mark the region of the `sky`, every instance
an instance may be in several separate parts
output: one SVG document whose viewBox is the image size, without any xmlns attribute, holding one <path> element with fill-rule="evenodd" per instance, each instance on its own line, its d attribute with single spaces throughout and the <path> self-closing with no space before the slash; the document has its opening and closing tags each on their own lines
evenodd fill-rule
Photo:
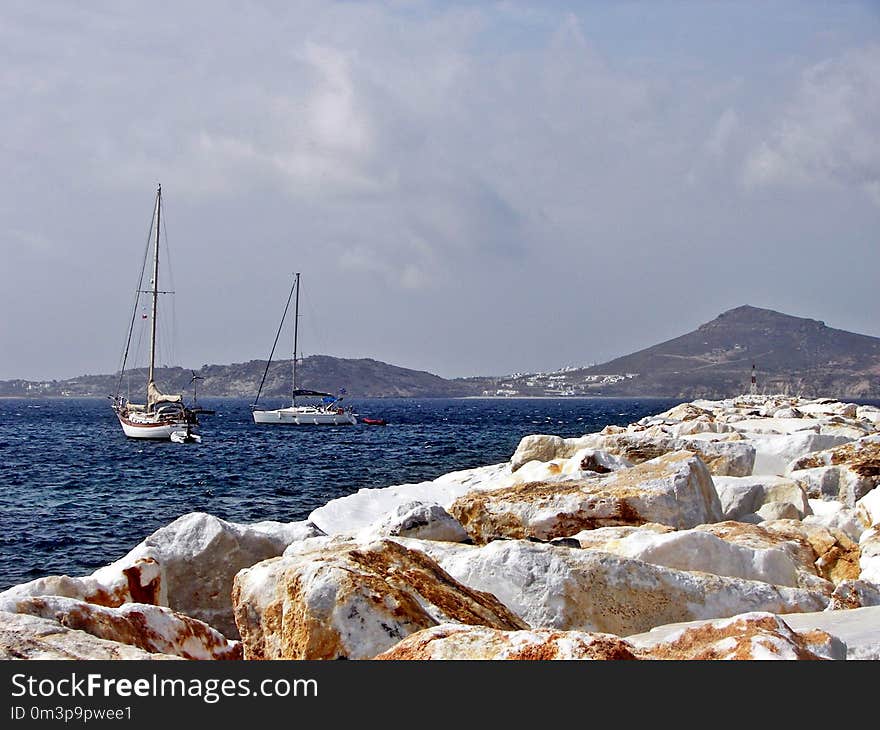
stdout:
<svg viewBox="0 0 880 730">
<path fill-rule="evenodd" d="M 70 2 L 2 0 L 0 18 L 0 379 L 60 379 L 118 371 L 158 184 L 162 184 L 168 271 L 159 277 L 174 293 L 159 298 L 169 335 L 160 363 L 190 368 L 267 359 L 295 272 L 301 272 L 300 352 L 372 359 L 450 377 L 544 371 L 606 361 L 685 333 L 744 303 L 823 321 L 831 327 L 880 337 L 880 3 L 839 1 L 595 2 L 314 1 Z M 289 357 L 292 337 L 285 330 L 276 355 Z"/>
</svg>

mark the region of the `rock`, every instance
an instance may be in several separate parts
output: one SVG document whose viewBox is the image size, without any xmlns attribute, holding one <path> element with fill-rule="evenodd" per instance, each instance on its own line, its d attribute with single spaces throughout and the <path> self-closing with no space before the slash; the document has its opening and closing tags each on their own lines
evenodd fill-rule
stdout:
<svg viewBox="0 0 880 730">
<path fill-rule="evenodd" d="M 449 509 L 476 543 L 485 543 L 498 538 L 530 538 L 550 540 L 597 527 L 655 522 L 682 529 L 721 519 L 721 508 L 708 470 L 699 458 L 687 451 L 668 454 L 628 469 L 623 469 L 603 476 L 563 483 L 529 483 L 509 488 L 465 495 L 454 502 Z"/>
<path fill-rule="evenodd" d="M 205 622 L 231 638 L 237 638 L 230 597 L 233 577 L 241 569 L 281 553 L 291 542 L 321 533 L 315 526 L 307 522 L 289 524 L 270 522 L 241 525 L 224 521 L 204 513 L 190 513 L 159 529 L 122 558 L 84 578 L 57 576 L 39 579 L 9 589 L 0 594 L 0 608 L 6 610 L 24 597 L 54 595 L 73 598 L 100 605 L 115 607 L 129 602 L 161 605 Z"/>
<path fill-rule="evenodd" d="M 826 611 L 839 610 L 846 610 L 870 606 L 880 606 L 880 586 L 861 580 L 844 580 L 836 586 Z"/>
<path fill-rule="evenodd" d="M 722 618 L 750 611 L 767 611 L 780 614 L 822 610 L 828 605 L 828 596 L 816 591 L 673 569 L 599 551 L 566 548 L 520 540 L 497 540 L 482 547 L 423 542 L 417 543 L 460 583 L 495 596 L 532 627 L 610 633 L 620 636 L 646 631 L 657 625 L 703 618 Z"/>
<path fill-rule="evenodd" d="M 705 622 L 680 628 L 676 631 L 672 626 L 655 636 L 651 634 L 627 637 L 627 641 L 648 657 L 654 659 L 693 660 L 840 660 L 846 658 L 846 645 L 839 639 L 825 631 L 815 629 L 798 632 L 793 630 L 783 618 L 766 612 L 752 612 L 725 619 Z"/>
<path fill-rule="evenodd" d="M 629 660 L 638 658 L 625 640 L 613 635 L 572 631 L 534 630 L 505 631 L 479 626 L 466 626 L 458 624 L 442 624 L 412 634 L 388 650 L 376 656 L 377 660 L 609 660 Z"/>
<path fill-rule="evenodd" d="M 116 608 L 105 607 L 69 598 L 46 596 L 24 598 L 16 607 L 18 613 L 52 620 L 65 627 L 85 632 L 100 639 L 133 646 L 148 652 L 172 655 L 195 660 L 242 659 L 241 643 L 228 640 L 220 633 L 203 622 L 155 605 L 128 603 Z"/>
<path fill-rule="evenodd" d="M 548 462 L 560 456 L 569 456 L 575 452 L 572 448 L 570 454 L 565 454 L 565 440 L 559 436 L 535 434 L 523 437 L 510 461 L 511 470 L 514 472 L 530 461 Z"/>
<path fill-rule="evenodd" d="M 880 525 L 875 525 L 862 533 L 859 542 L 860 557 L 859 562 L 859 579 L 880 586 Z"/>
<path fill-rule="evenodd" d="M 862 533 L 870 524 L 868 516 L 859 509 L 859 505 L 873 493 L 873 491 L 857 504 L 856 508 L 846 508 L 841 503 L 831 500 L 809 500 L 811 513 L 802 518 L 802 522 L 809 525 L 822 527 L 832 532 L 837 531 L 844 533 L 851 541 L 857 543 Z M 880 497 L 880 491 L 876 492 Z"/>
<path fill-rule="evenodd" d="M 853 439 L 845 436 L 821 434 L 813 431 L 799 431 L 799 432 L 774 435 L 752 435 L 749 440 L 756 451 L 752 473 L 758 475 L 789 475 L 788 468 L 792 461 L 810 454 L 847 443 Z"/>
<path fill-rule="evenodd" d="M 796 512 L 796 518 L 800 519 L 813 512 L 804 488 L 794 479 L 773 475 L 753 475 L 745 477 L 714 476 L 713 482 L 721 504 L 723 517 L 727 520 L 741 520 L 747 516 L 756 513 L 768 502 L 784 502 L 792 505 Z"/>
<path fill-rule="evenodd" d="M 468 542 L 470 538 L 463 526 L 440 505 L 420 502 L 407 502 L 399 505 L 378 523 L 364 531 L 359 537 L 361 541 L 381 538 L 385 536 L 398 536 L 429 540 L 435 540 L 451 542 Z"/>
<path fill-rule="evenodd" d="M 789 463 L 786 473 L 804 484 L 810 498 L 835 499 L 851 507 L 880 483 L 880 434 L 875 434 L 848 443 L 798 458 Z"/>
<path fill-rule="evenodd" d="M 353 535 L 381 521 L 400 505 L 414 502 L 435 503 L 447 509 L 457 497 L 472 491 L 483 491 L 510 485 L 515 482 L 508 463 L 447 473 L 434 480 L 411 484 L 405 484 L 373 489 L 362 489 L 353 494 L 332 500 L 310 513 L 309 520 L 328 535 Z"/>
<path fill-rule="evenodd" d="M 522 439 L 510 462 L 510 469 L 515 472 L 531 460 L 548 461 L 570 458 L 581 449 L 593 449 L 617 456 L 632 464 L 638 464 L 676 451 L 689 450 L 698 455 L 709 468 L 712 474 L 739 476 L 752 474 L 755 454 L 754 447 L 737 435 L 737 441 L 699 438 L 695 435 L 675 438 L 662 431 L 643 430 L 608 434 L 601 433 L 566 439 L 555 436 L 527 436 Z"/>
<path fill-rule="evenodd" d="M 236 620 L 242 637 L 245 659 L 364 659 L 374 657 L 416 631 L 450 621 L 506 629 L 525 629 L 527 625 L 492 595 L 460 584 L 424 553 L 387 540 L 361 545 L 351 540 L 315 540 L 313 550 L 304 545 L 280 558 L 270 559 L 238 573 L 233 593 Z M 417 540 L 418 544 L 450 545 L 454 544 Z"/>
<path fill-rule="evenodd" d="M 859 560 L 860 548 L 842 532 L 803 522 L 799 520 L 781 519 L 772 521 L 765 521 L 760 525 L 767 531 L 790 544 L 792 548 L 801 554 L 801 565 L 812 559 L 819 577 L 836 584 L 844 580 L 859 578 Z"/>
<path fill-rule="evenodd" d="M 629 558 L 686 571 L 700 571 L 715 575 L 761 581 L 770 584 L 796 587 L 800 585 L 798 575 L 802 568 L 791 553 L 768 539 L 765 546 L 741 545 L 698 528 L 686 530 L 658 532 L 654 529 L 632 529 L 624 536 L 615 536 L 605 542 L 589 531 L 577 534 L 576 538 L 582 538 L 581 547 L 609 552 Z M 596 530 L 592 533 L 601 533 L 605 530 Z"/>
<path fill-rule="evenodd" d="M 769 521 L 781 519 L 792 519 L 799 520 L 803 516 L 793 504 L 783 501 L 769 501 L 762 505 L 757 512 L 762 521 Z"/>
<path fill-rule="evenodd" d="M 175 660 L 181 657 L 148 652 L 136 647 L 99 638 L 83 631 L 68 628 L 55 621 L 35 616 L 0 611 L 0 659 L 11 660 Z"/>
</svg>

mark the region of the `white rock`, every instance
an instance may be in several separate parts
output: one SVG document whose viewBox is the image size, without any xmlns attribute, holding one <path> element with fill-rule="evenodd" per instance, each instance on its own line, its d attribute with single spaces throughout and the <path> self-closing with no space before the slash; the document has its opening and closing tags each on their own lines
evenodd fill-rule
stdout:
<svg viewBox="0 0 880 730">
<path fill-rule="evenodd" d="M 325 533 L 331 535 L 353 534 L 382 520 L 400 505 L 416 501 L 439 504 L 446 510 L 457 497 L 472 491 L 487 490 L 508 486 L 514 482 L 508 463 L 452 472 L 431 481 L 370 489 L 361 489 L 356 493 L 332 500 L 312 512 L 307 519 Z"/>
<path fill-rule="evenodd" d="M 700 618 L 720 618 L 750 611 L 781 613 L 824 610 L 829 598 L 815 591 L 673 569 L 598 551 L 576 549 L 518 540 L 499 540 L 482 547 L 455 546 L 424 541 L 417 544 L 461 583 L 496 596 L 532 627 L 607 632 L 622 636 L 647 630 L 657 625 Z"/>
<path fill-rule="evenodd" d="M 880 526 L 875 525 L 862 533 L 859 542 L 859 546 L 861 553 L 859 564 L 861 571 L 858 579 L 880 586 Z"/>
<path fill-rule="evenodd" d="M 366 542 L 388 536 L 397 536 L 410 537 L 418 539 L 454 542 L 467 542 L 470 538 L 462 525 L 441 506 L 435 503 L 411 502 L 398 505 L 392 512 L 386 515 L 376 524 L 365 529 L 358 534 L 358 541 Z"/>
<path fill-rule="evenodd" d="M 179 660 L 177 656 L 148 652 L 133 646 L 96 637 L 86 632 L 68 628 L 55 621 L 34 616 L 0 611 L 0 659 L 15 660 Z"/>
</svg>

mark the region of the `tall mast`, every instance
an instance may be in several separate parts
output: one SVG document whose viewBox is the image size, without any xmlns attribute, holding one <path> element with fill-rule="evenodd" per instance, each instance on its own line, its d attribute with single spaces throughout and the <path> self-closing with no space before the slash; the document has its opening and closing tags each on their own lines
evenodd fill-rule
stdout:
<svg viewBox="0 0 880 730">
<path fill-rule="evenodd" d="M 297 346 L 298 324 L 299 313 L 298 315 L 300 286 L 299 287 L 300 275 L 298 271 L 295 275 L 295 286 L 296 294 L 295 303 L 294 326 L 293 354 L 292 367 L 292 385 L 293 389 L 292 400 L 292 405 L 295 406 L 296 380 Z"/>
<path fill-rule="evenodd" d="M 153 382 L 154 377 L 156 339 L 157 317 L 158 285 L 159 263 L 159 252 L 160 232 L 161 222 L 160 218 L 161 212 L 161 183 L 157 187 L 156 210 L 156 232 L 154 256 L 152 286 L 152 305 L 150 351 L 150 358 L 148 380 L 148 384 Z M 149 403 L 149 394 L 146 402 Z"/>
</svg>

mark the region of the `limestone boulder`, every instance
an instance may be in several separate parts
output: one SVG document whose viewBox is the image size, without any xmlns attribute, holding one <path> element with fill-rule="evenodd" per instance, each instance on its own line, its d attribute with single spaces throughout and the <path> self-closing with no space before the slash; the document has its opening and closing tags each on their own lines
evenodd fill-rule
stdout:
<svg viewBox="0 0 880 730">
<path fill-rule="evenodd" d="M 859 564 L 860 571 L 858 577 L 861 580 L 880 587 L 880 525 L 875 525 L 862 533 L 859 542 L 860 555 Z"/>
<path fill-rule="evenodd" d="M 54 596 L 24 598 L 15 608 L 17 613 L 49 619 L 67 628 L 85 632 L 100 639 L 133 646 L 150 653 L 166 654 L 194 660 L 242 659 L 241 643 L 230 640 L 203 622 L 175 612 L 167 608 L 148 604 L 127 603 L 115 608 L 101 606 L 74 599 Z"/>
<path fill-rule="evenodd" d="M 190 513 L 157 530 L 123 557 L 85 577 L 50 576 L 13 587 L 0 594 L 0 609 L 6 610 L 24 597 L 55 595 L 113 607 L 128 603 L 143 603 L 164 606 L 205 622 L 230 638 L 238 638 L 231 605 L 232 580 L 239 570 L 271 557 L 280 555 L 290 543 L 321 533 L 313 524 L 306 522 L 295 523 L 263 522 L 245 525 L 228 522 L 205 513 Z"/>
<path fill-rule="evenodd" d="M 764 505 L 771 502 L 783 502 L 791 505 L 796 512 L 796 517 L 800 519 L 812 513 L 812 508 L 805 490 L 800 483 L 793 479 L 775 475 L 754 475 L 745 477 L 714 476 L 713 482 L 721 504 L 723 519 L 756 522 L 766 518 L 756 515 Z M 750 519 L 755 515 L 758 519 Z"/>
<path fill-rule="evenodd" d="M 414 502 L 439 504 L 447 510 L 455 499 L 472 491 L 486 491 L 511 485 L 516 481 L 509 464 L 505 463 L 446 473 L 435 479 L 422 482 L 400 484 L 379 488 L 363 488 L 352 494 L 331 500 L 310 513 L 308 520 L 326 534 L 352 536 L 379 523 L 400 506 Z"/>
<path fill-rule="evenodd" d="M 572 535 L 585 529 L 618 525 L 638 525 L 650 522 L 666 524 L 679 529 L 722 519 L 721 507 L 706 465 L 691 452 L 684 451 L 665 455 L 630 468 L 591 478 L 561 483 L 528 483 L 509 488 L 465 495 L 451 504 L 449 511 L 464 527 L 475 542 L 484 543 L 500 538 L 549 540 Z"/>
<path fill-rule="evenodd" d="M 439 504 L 414 501 L 399 504 L 393 510 L 374 525 L 367 528 L 358 535 L 358 539 L 363 541 L 398 536 L 429 540 L 436 540 L 452 542 L 463 542 L 471 540 L 464 527 Z"/>
<path fill-rule="evenodd" d="M 639 658 L 626 641 L 614 635 L 573 631 L 560 631 L 545 629 L 509 631 L 457 624 L 444 624 L 412 634 L 388 650 L 376 656 L 377 660 L 563 660 L 630 660 Z"/>
<path fill-rule="evenodd" d="M 581 449 L 592 449 L 617 456 L 632 464 L 638 464 L 679 450 L 689 450 L 698 455 L 709 468 L 712 474 L 742 476 L 751 475 L 754 464 L 755 451 L 752 445 L 738 434 L 708 434 L 712 438 L 699 438 L 707 434 L 697 434 L 675 438 L 658 427 L 636 431 L 590 434 L 575 438 L 561 438 L 557 436 L 527 436 L 522 439 L 510 462 L 510 468 L 514 472 L 530 461 L 550 461 L 558 459 L 568 459 Z M 728 440 L 731 435 L 736 440 Z"/>
<path fill-rule="evenodd" d="M 798 458 L 788 464 L 786 474 L 802 482 L 810 498 L 833 499 L 851 507 L 880 483 L 880 435 L 875 434 L 848 443 Z"/>
<path fill-rule="evenodd" d="M 753 434 L 748 438 L 755 450 L 755 458 L 752 473 L 758 475 L 786 475 L 791 462 L 804 456 L 850 442 L 853 438 L 840 435 L 824 434 L 808 430 L 792 433 L 768 435 L 764 434 Z"/>
<path fill-rule="evenodd" d="M 858 502 L 855 508 L 849 508 L 834 500 L 826 500 L 810 499 L 811 514 L 804 516 L 801 521 L 806 525 L 822 527 L 833 532 L 843 532 L 852 542 L 857 543 L 863 531 L 871 525 L 870 519 L 866 513 L 860 509 L 861 503 L 873 494 L 880 496 L 880 491 L 875 490 Z"/>
<path fill-rule="evenodd" d="M 180 660 L 179 656 L 149 652 L 135 646 L 99 638 L 87 632 L 67 627 L 56 621 L 31 615 L 0 611 L 0 659 L 7 660 Z"/>
<path fill-rule="evenodd" d="M 698 619 L 727 617 L 751 611 L 767 611 L 779 614 L 824 610 L 830 598 L 821 591 L 774 585 L 763 582 L 674 569 L 596 550 L 587 550 L 521 540 L 497 540 L 482 547 L 423 542 L 418 544 L 459 582 L 477 590 L 491 593 L 532 627 L 610 633 L 620 636 L 646 631 L 655 626 Z"/>
<path fill-rule="evenodd" d="M 245 659 L 365 659 L 374 657 L 418 630 L 450 622 L 479 625 L 509 630 L 529 627 L 491 594 L 459 583 L 424 553 L 387 539 L 362 545 L 353 540 L 318 538 L 281 556 L 243 570 L 236 576 L 233 594 L 236 621 L 242 637 Z M 421 545 L 456 545 L 437 541 L 413 541 Z"/>
<path fill-rule="evenodd" d="M 843 641 L 822 629 L 794 631 L 784 618 L 767 612 L 750 612 L 729 618 L 701 623 L 662 633 L 656 638 L 650 634 L 628 637 L 627 642 L 646 658 L 665 660 L 842 660 L 847 658 L 847 647 Z"/>
<path fill-rule="evenodd" d="M 836 586 L 826 611 L 839 610 L 847 610 L 872 606 L 880 606 L 880 585 L 862 580 L 844 580 Z"/>
</svg>

